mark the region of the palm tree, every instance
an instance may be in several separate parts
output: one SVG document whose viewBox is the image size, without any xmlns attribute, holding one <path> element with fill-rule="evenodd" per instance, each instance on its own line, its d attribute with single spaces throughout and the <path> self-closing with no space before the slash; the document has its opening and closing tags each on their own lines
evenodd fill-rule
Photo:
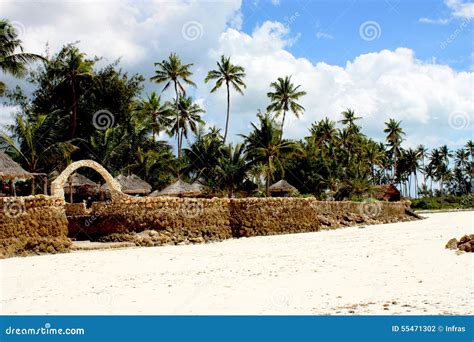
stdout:
<svg viewBox="0 0 474 342">
<path fill-rule="evenodd" d="M 369 141 L 369 142 L 366 147 L 366 154 L 367 160 L 370 165 L 372 182 L 375 186 L 375 166 L 382 167 L 383 167 L 384 156 L 385 156 L 384 152 L 380 150 L 379 145 L 373 141 Z"/>
<path fill-rule="evenodd" d="M 77 123 L 77 104 L 78 100 L 77 91 L 78 85 L 81 80 L 91 78 L 94 74 L 93 70 L 94 60 L 85 60 L 85 53 L 80 52 L 78 48 L 72 45 L 69 45 L 61 50 L 53 64 L 54 72 L 59 79 L 59 85 L 65 85 L 70 88 L 72 100 L 72 110 L 70 122 L 70 139 L 74 139 L 75 135 Z"/>
<path fill-rule="evenodd" d="M 268 92 L 267 95 L 271 100 L 271 104 L 267 108 L 268 111 L 274 111 L 278 115 L 283 114 L 280 132 L 280 141 L 282 140 L 285 117 L 287 112 L 291 111 L 298 119 L 300 114 L 304 112 L 305 108 L 297 102 L 302 96 L 306 95 L 306 91 L 299 90 L 300 85 L 295 86 L 291 81 L 291 76 L 287 76 L 284 78 L 278 78 L 276 82 L 271 82 L 270 87 L 274 88 L 275 92 Z"/>
<path fill-rule="evenodd" d="M 243 135 L 247 144 L 246 152 L 253 163 L 261 163 L 265 166 L 266 180 L 266 194 L 269 195 L 269 187 L 271 183 L 273 173 L 278 169 L 283 176 L 284 172 L 283 163 L 285 157 L 294 152 L 300 151 L 300 146 L 292 141 L 282 141 L 280 130 L 276 128 L 276 124 L 267 112 L 264 116 L 260 112 L 258 115 L 259 123 L 259 127 L 252 123 L 252 131 L 248 136 Z"/>
<path fill-rule="evenodd" d="M 15 77 L 23 77 L 26 72 L 26 65 L 37 61 L 46 60 L 41 56 L 36 54 L 23 52 L 22 41 L 18 38 L 18 34 L 15 29 L 8 20 L 0 19 L 0 69 L 2 72 L 10 74 Z M 0 81 L 0 95 L 2 95 L 6 89 L 6 85 Z"/>
<path fill-rule="evenodd" d="M 184 149 L 184 157 L 188 164 L 187 171 L 192 174 L 192 178 L 200 180 L 212 189 L 217 190 L 219 186 L 219 177 L 216 168 L 223 154 L 223 138 L 219 130 L 213 127 L 211 127 L 208 133 L 204 134 L 204 128 L 202 125 L 198 130 L 195 141 L 187 148 Z"/>
<path fill-rule="evenodd" d="M 247 161 L 245 146 L 241 144 L 237 144 L 234 149 L 231 143 L 223 149 L 223 156 L 219 160 L 216 169 L 220 177 L 222 186 L 227 189 L 229 198 L 233 197 L 234 192 L 237 186 L 243 183 L 247 173 L 252 165 L 252 163 Z"/>
<path fill-rule="evenodd" d="M 187 97 L 183 95 L 180 95 L 179 100 L 175 102 L 178 104 L 177 109 L 176 119 L 171 128 L 171 133 L 176 135 L 178 143 L 178 159 L 180 159 L 182 154 L 182 148 L 183 138 L 187 138 L 190 131 L 196 134 L 200 125 L 205 124 L 200 115 L 205 112 L 201 107 L 193 102 L 191 97 Z"/>
<path fill-rule="evenodd" d="M 402 136 L 405 134 L 400 126 L 401 122 L 393 119 L 389 119 L 389 121 L 385 123 L 386 127 L 383 131 L 387 134 L 386 139 L 390 147 L 390 151 L 392 154 L 394 159 L 393 162 L 393 168 L 392 177 L 395 178 L 395 172 L 397 169 L 397 165 L 398 159 L 400 155 L 400 148 L 402 140 Z"/>
<path fill-rule="evenodd" d="M 165 83 L 165 85 L 162 91 L 168 89 L 173 84 L 175 92 L 175 106 L 176 122 L 178 126 L 176 131 L 180 131 L 179 125 L 180 121 L 178 117 L 179 113 L 178 104 L 180 100 L 180 93 L 184 96 L 186 94 L 184 84 L 195 86 L 197 85 L 190 79 L 192 73 L 189 69 L 194 64 L 183 64 L 179 56 L 175 53 L 171 53 L 167 60 L 165 60 L 154 64 L 159 68 L 155 71 L 155 75 L 149 79 L 158 84 Z M 181 159 L 181 149 L 178 147 L 178 159 Z M 179 139 L 178 134 L 177 137 Z"/>
<path fill-rule="evenodd" d="M 347 110 L 342 112 L 343 118 L 340 122 L 348 127 L 350 132 L 353 132 L 356 126 L 355 123 L 356 120 L 360 120 L 362 118 L 356 116 L 354 111 L 353 110 L 348 108 Z"/>
<path fill-rule="evenodd" d="M 418 189 L 418 184 L 417 177 L 416 173 L 419 167 L 418 160 L 419 162 L 419 155 L 418 151 L 410 148 L 409 149 L 405 151 L 406 170 L 408 174 L 408 177 L 411 177 L 411 174 L 413 174 L 415 178 L 415 197 L 416 195 L 416 189 Z M 409 180 L 409 194 L 411 191 L 411 183 Z"/>
<path fill-rule="evenodd" d="M 148 117 L 151 121 L 152 135 L 153 141 L 155 141 L 155 135 L 159 135 L 163 131 L 168 132 L 172 121 L 173 120 L 169 117 L 174 113 L 170 107 L 167 103 L 161 105 L 161 100 L 160 96 L 157 96 L 156 92 L 152 92 L 151 94 L 147 96 L 147 99 L 142 100 L 138 103 L 136 108 L 144 117 Z"/>
<path fill-rule="evenodd" d="M 215 86 L 211 89 L 211 93 L 213 93 L 222 86 L 225 82 L 227 93 L 227 110 L 226 123 L 224 135 L 224 144 L 227 138 L 230 114 L 230 84 L 239 94 L 243 95 L 242 88 L 247 88 L 242 79 L 246 76 L 245 71 L 243 67 L 238 65 L 233 65 L 230 61 L 230 57 L 225 57 L 223 54 L 221 57 L 221 61 L 217 63 L 218 69 L 209 71 L 208 75 L 205 79 L 205 83 L 211 80 L 216 80 Z"/>
<path fill-rule="evenodd" d="M 57 134 L 59 131 L 57 122 L 54 115 L 38 115 L 33 119 L 28 118 L 20 114 L 16 114 L 14 124 L 6 127 L 10 135 L 4 132 L 0 132 L 0 144 L 12 155 L 30 172 L 39 172 L 50 171 L 52 167 L 56 167 L 65 161 L 78 148 L 69 141 L 61 141 Z"/>
</svg>

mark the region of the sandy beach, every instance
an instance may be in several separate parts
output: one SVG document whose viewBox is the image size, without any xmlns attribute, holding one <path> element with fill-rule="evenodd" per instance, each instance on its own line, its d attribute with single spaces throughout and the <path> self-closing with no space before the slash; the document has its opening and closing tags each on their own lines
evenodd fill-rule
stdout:
<svg viewBox="0 0 474 342">
<path fill-rule="evenodd" d="M 474 211 L 465 212 L 425 214 L 426 220 L 391 224 L 356 227 L 312 233 L 234 239 L 210 244 L 171 246 L 92 251 L 29 257 L 17 257 L 0 261 L 1 283 L 1 314 L 280 314 L 473 314 L 473 254 L 464 253 L 460 255 L 444 248 L 447 241 L 474 231 Z"/>
</svg>

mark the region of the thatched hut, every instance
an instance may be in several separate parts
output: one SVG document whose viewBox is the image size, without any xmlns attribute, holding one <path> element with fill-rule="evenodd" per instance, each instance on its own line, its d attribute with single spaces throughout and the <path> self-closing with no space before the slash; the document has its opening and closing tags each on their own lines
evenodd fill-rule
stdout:
<svg viewBox="0 0 474 342">
<path fill-rule="evenodd" d="M 151 185 L 136 175 L 132 174 L 126 177 L 121 175 L 115 179 L 121 184 L 122 188 L 122 192 L 131 195 L 146 195 L 150 193 L 152 189 Z"/>
<path fill-rule="evenodd" d="M 283 179 L 279 181 L 270 186 L 268 190 L 271 195 L 271 196 L 278 197 L 287 197 L 298 194 L 298 190 L 293 186 Z"/>
<path fill-rule="evenodd" d="M 391 202 L 396 201 L 400 201 L 401 197 L 400 191 L 392 184 L 385 184 L 381 185 L 378 185 L 374 187 L 374 197 L 378 200 L 389 201 Z"/>
<path fill-rule="evenodd" d="M 146 195 L 150 193 L 152 189 L 151 185 L 136 175 L 134 174 L 128 176 L 120 175 L 114 178 L 121 186 L 121 191 L 129 195 Z M 108 184 L 102 185 L 100 190 L 105 192 L 109 192 Z"/>
<path fill-rule="evenodd" d="M 10 182 L 10 189 L 14 196 L 16 196 L 15 180 L 19 180 L 32 179 L 35 177 L 32 173 L 28 172 L 22 168 L 19 164 L 12 160 L 5 152 L 0 150 L 0 181 L 5 182 Z"/>
<path fill-rule="evenodd" d="M 88 178 L 78 173 L 73 173 L 68 179 L 64 186 L 64 192 L 70 195 L 70 202 L 73 203 L 73 194 L 78 194 L 76 195 L 83 196 L 96 195 L 99 190 L 99 185 Z"/>
<path fill-rule="evenodd" d="M 179 180 L 174 183 L 168 186 L 160 191 L 155 191 L 149 195 L 152 197 L 164 196 L 179 197 L 189 197 L 198 196 L 202 193 L 195 185 L 194 187 L 188 183 L 181 180 Z"/>
</svg>

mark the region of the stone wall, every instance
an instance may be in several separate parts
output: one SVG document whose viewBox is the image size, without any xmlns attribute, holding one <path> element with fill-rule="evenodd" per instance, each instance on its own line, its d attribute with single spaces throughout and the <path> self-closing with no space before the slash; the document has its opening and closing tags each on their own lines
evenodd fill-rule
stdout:
<svg viewBox="0 0 474 342">
<path fill-rule="evenodd" d="M 23 254 L 44 252 L 53 253 L 68 250 L 71 241 L 67 238 L 67 221 L 64 208 L 64 200 L 50 196 L 38 195 L 39 196 L 17 197 L 8 197 L 0 198 L 0 257 Z"/>
<path fill-rule="evenodd" d="M 159 244 L 221 240 L 229 238 L 317 231 L 358 224 L 369 224 L 393 222 L 414 219 L 409 212 L 409 203 L 405 202 L 390 203 L 386 202 L 365 203 L 347 202 L 324 202 L 309 198 L 261 198 L 229 199 L 223 198 L 203 199 L 173 198 L 160 197 L 156 198 L 132 198 L 106 203 L 93 203 L 90 215 L 69 217 L 69 236 L 83 235 L 93 239 L 112 234 L 125 234 L 147 230 L 159 231 Z"/>
</svg>

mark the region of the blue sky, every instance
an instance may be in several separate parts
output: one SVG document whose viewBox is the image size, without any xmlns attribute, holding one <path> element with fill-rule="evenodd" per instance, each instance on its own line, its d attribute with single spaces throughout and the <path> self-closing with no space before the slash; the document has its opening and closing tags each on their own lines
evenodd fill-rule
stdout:
<svg viewBox="0 0 474 342">
<path fill-rule="evenodd" d="M 226 92 L 209 93 L 213 85 L 202 82 L 221 54 L 230 55 L 233 62 L 243 66 L 247 72 L 245 95 L 232 94 L 230 140 L 239 141 L 239 134 L 247 133 L 258 109 L 267 108 L 269 84 L 278 77 L 288 75 L 309 94 L 300 100 L 306 111 L 299 119 L 289 116 L 285 122 L 285 137 L 300 138 L 306 135 L 311 124 L 326 117 L 338 121 L 341 112 L 350 106 L 361 118 L 365 134 L 382 141 L 384 122 L 391 118 L 401 121 L 406 134 L 405 147 L 422 143 L 430 147 L 446 144 L 456 149 L 474 136 L 474 40 L 473 33 L 474 3 L 461 0 L 416 1 L 386 0 L 375 1 L 359 0 L 336 1 L 296 0 L 158 0 L 136 1 L 132 0 L 70 1 L 51 0 L 31 1 L 1 0 L 0 15 L 11 20 L 17 28 L 26 50 L 43 54 L 46 44 L 53 53 L 68 43 L 79 41 L 78 46 L 90 56 L 104 56 L 103 63 L 108 63 L 120 58 L 120 68 L 130 73 L 142 73 L 147 79 L 154 74 L 154 63 L 165 58 L 172 52 L 177 52 L 185 63 L 193 63 L 193 79 L 199 87 L 187 91 L 206 111 L 204 118 L 209 126 L 225 127 Z M 0 123 L 8 123 L 15 108 L 0 106 Z M 163 87 L 146 81 L 143 96 L 152 91 L 160 92 Z M 28 89 L 24 82 L 0 74 L 11 88 L 18 83 Z M 170 99 L 173 92 L 164 92 L 163 99 Z"/>
<path fill-rule="evenodd" d="M 331 64 L 344 66 L 346 61 L 365 53 L 385 49 L 395 49 L 399 47 L 409 47 L 415 51 L 417 58 L 428 61 L 434 58 L 436 62 L 449 65 L 457 70 L 469 70 L 474 63 L 472 55 L 474 41 L 472 21 L 446 50 L 439 47 L 459 27 L 465 18 L 453 18 L 452 11 L 444 1 L 426 0 L 415 1 L 403 0 L 358 1 L 354 0 L 317 1 L 311 0 L 280 0 L 279 2 L 265 1 L 244 1 L 242 10 L 245 19 L 242 28 L 246 32 L 250 32 L 267 20 L 275 20 L 288 24 L 297 40 L 289 49 L 295 56 L 308 58 L 313 62 L 324 61 Z M 369 42 L 362 40 L 359 36 L 359 26 L 366 21 L 375 21 L 380 25 L 381 33 L 379 38 Z M 422 18 L 430 19 L 441 23 L 423 23 Z"/>
</svg>

